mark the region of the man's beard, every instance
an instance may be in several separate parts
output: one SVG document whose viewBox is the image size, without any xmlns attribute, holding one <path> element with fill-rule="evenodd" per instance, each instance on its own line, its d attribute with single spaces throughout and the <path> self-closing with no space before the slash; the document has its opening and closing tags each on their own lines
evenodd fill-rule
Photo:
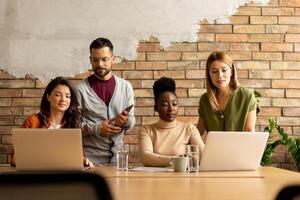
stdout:
<svg viewBox="0 0 300 200">
<path fill-rule="evenodd" d="M 112 67 L 108 68 L 110 69 L 102 69 L 98 71 L 98 70 L 93 68 L 93 70 L 96 76 L 100 78 L 104 78 L 105 76 L 111 72 Z"/>
</svg>

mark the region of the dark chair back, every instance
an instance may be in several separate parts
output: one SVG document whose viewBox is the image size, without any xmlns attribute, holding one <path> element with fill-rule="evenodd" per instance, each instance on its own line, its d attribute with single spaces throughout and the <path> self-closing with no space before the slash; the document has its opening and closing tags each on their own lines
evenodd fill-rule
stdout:
<svg viewBox="0 0 300 200">
<path fill-rule="evenodd" d="M 275 200 L 300 200 L 300 184 L 298 185 L 292 185 L 284 187 L 278 194 Z"/>
<path fill-rule="evenodd" d="M 22 173 L 18 172 L 16 173 L 10 173 L 0 174 L 0 199 L 3 200 L 13 199 L 14 200 L 35 200 L 39 199 L 50 200 L 61 200 L 59 199 L 68 200 L 112 200 L 113 198 L 104 178 L 96 174 L 90 173 L 75 172 L 37 173 Z"/>
</svg>

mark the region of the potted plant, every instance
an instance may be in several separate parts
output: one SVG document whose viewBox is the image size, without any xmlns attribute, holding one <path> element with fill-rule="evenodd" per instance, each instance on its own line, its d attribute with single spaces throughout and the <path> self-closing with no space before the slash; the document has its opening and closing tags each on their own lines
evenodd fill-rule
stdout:
<svg viewBox="0 0 300 200">
<path fill-rule="evenodd" d="M 300 137 L 295 138 L 291 137 L 290 138 L 286 132 L 285 132 L 283 128 L 281 128 L 273 118 L 269 118 L 269 126 L 264 129 L 265 132 L 269 132 L 269 137 L 268 142 L 266 146 L 266 148 L 262 157 L 261 164 L 263 166 L 267 166 L 271 165 L 272 161 L 271 160 L 272 152 L 276 146 L 281 145 L 279 144 L 284 145 L 286 146 L 288 151 L 294 160 L 298 171 L 300 171 Z"/>
</svg>

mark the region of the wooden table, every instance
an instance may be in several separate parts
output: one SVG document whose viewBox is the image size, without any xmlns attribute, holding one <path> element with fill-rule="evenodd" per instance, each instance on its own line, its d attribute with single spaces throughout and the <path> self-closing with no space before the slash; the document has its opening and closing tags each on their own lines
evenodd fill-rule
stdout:
<svg viewBox="0 0 300 200">
<path fill-rule="evenodd" d="M 160 199 L 169 200 L 167 199 L 177 200 L 181 199 L 188 200 L 199 199 L 204 200 L 229 199 L 227 200 L 239 199 L 237 200 L 244 199 L 269 200 L 274 199 L 281 188 L 286 185 L 294 183 L 300 184 L 300 173 L 293 172 L 272 167 L 261 167 L 258 171 L 242 172 L 199 172 L 195 173 L 173 172 L 137 172 L 125 171 L 127 172 L 118 171 L 113 167 L 97 167 L 95 171 L 105 177 L 111 189 L 116 200 L 156 200 Z"/>
<path fill-rule="evenodd" d="M 113 194 L 115 200 L 157 200 L 161 199 L 168 200 L 188 200 L 199 199 L 203 200 L 218 199 L 222 200 L 225 199 L 231 200 L 238 199 L 273 200 L 282 187 L 289 184 L 300 184 L 300 173 L 285 170 L 272 167 L 263 167 L 256 171 L 242 172 L 244 171 L 234 172 L 198 172 L 194 173 L 182 172 L 143 172 L 121 171 L 117 171 L 115 167 L 97 167 L 91 172 L 101 174 L 107 181 Z M 15 171 L 15 168 L 9 167 L 0 167 L 0 172 L 2 173 Z"/>
</svg>

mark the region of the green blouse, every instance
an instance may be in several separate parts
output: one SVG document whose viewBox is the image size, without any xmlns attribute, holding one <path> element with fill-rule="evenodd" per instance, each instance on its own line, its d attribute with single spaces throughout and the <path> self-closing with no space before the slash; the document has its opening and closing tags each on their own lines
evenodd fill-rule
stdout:
<svg viewBox="0 0 300 200">
<path fill-rule="evenodd" d="M 210 105 L 207 93 L 203 94 L 200 99 L 198 112 L 200 116 L 203 120 L 207 131 L 244 131 L 245 123 L 246 123 L 247 113 L 256 109 L 256 100 L 253 92 L 246 88 L 238 87 L 231 95 L 229 100 L 224 111 L 222 112 L 213 112 Z"/>
</svg>

